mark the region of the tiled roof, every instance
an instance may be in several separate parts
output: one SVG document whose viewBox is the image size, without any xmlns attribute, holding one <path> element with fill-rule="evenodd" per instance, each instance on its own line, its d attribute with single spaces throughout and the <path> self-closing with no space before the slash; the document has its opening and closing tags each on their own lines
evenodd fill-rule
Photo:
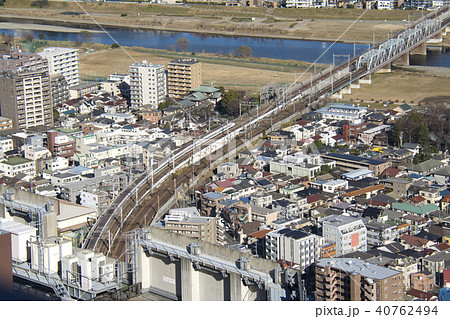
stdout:
<svg viewBox="0 0 450 319">
<path fill-rule="evenodd" d="M 247 236 L 255 237 L 259 239 L 261 239 L 265 237 L 267 233 L 271 232 L 273 230 L 269 229 L 264 229 L 266 230 L 261 230 L 250 234 Z"/>
<path fill-rule="evenodd" d="M 412 197 L 411 196 L 410 200 L 415 203 L 419 203 L 424 201 L 427 200 L 423 197 L 419 195 L 416 196 Z"/>
<path fill-rule="evenodd" d="M 344 197 L 352 197 L 357 196 L 371 192 L 380 190 L 385 188 L 385 186 L 383 185 L 377 184 L 379 185 L 376 185 L 365 188 L 358 190 L 353 191 L 343 194 Z"/>
<path fill-rule="evenodd" d="M 402 240 L 411 245 L 418 247 L 422 247 L 428 243 L 429 241 L 429 240 L 422 238 L 417 237 L 412 235 L 407 234 L 403 234 L 400 238 Z"/>
<path fill-rule="evenodd" d="M 416 206 L 403 203 L 400 203 L 396 202 L 392 207 L 393 209 L 403 211 L 410 213 L 413 213 L 421 215 L 425 215 L 430 213 L 431 212 L 438 210 L 439 208 L 437 205 L 433 204 L 428 204 L 421 206 Z"/>
<path fill-rule="evenodd" d="M 434 297 L 437 297 L 431 293 L 414 289 L 410 289 L 407 293 L 408 295 L 425 300 L 429 300 Z"/>
</svg>

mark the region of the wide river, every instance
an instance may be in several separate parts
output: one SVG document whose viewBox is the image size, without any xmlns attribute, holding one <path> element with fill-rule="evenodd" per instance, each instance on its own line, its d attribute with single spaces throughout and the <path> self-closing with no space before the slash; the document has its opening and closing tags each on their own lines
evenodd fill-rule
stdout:
<svg viewBox="0 0 450 319">
<path fill-rule="evenodd" d="M 91 32 L 88 41 L 105 44 L 114 44 L 113 38 L 122 45 L 159 49 L 176 49 L 176 41 L 180 38 L 185 38 L 189 40 L 188 52 L 203 52 L 223 54 L 237 54 L 237 48 L 244 45 L 252 48 L 253 56 L 289 60 L 295 60 L 331 64 L 334 56 L 335 64 L 340 64 L 353 57 L 367 50 L 369 46 L 364 44 L 336 43 L 321 41 L 295 40 L 237 36 L 204 35 L 192 33 L 157 31 L 138 31 L 112 29 L 108 30 L 109 35 L 102 31 Z M 22 36 L 27 33 L 32 33 L 36 39 L 41 35 L 48 40 L 60 40 L 83 41 L 83 35 L 78 32 L 57 32 L 45 30 L 21 29 L 17 28 L 11 29 L 0 29 L 0 32 Z M 432 52 L 425 57 L 414 57 L 410 60 L 412 64 L 445 67 L 450 67 L 450 49 L 441 53 Z"/>
</svg>

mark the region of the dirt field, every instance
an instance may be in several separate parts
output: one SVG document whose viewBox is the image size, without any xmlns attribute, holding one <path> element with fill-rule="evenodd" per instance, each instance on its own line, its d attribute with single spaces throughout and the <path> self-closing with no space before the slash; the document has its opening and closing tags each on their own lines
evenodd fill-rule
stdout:
<svg viewBox="0 0 450 319">
<path fill-rule="evenodd" d="M 212 56 L 197 57 L 202 61 L 203 83 L 218 86 L 223 86 L 229 89 L 242 89 L 251 92 L 259 92 L 260 87 L 266 85 L 271 82 L 278 83 L 285 83 L 294 81 L 295 75 L 299 76 L 304 73 L 306 79 L 305 66 L 308 64 L 302 63 L 300 68 L 287 64 L 285 60 L 280 62 L 288 65 L 280 65 L 251 61 L 241 61 L 237 60 L 233 61 Z M 115 72 L 120 73 L 126 73 L 129 66 L 135 61 L 141 62 L 143 60 L 156 64 L 162 64 L 167 66 L 168 62 L 176 58 L 175 54 L 171 57 L 169 52 L 155 53 L 150 50 L 136 49 L 126 48 L 126 53 L 120 49 L 105 49 L 94 52 L 81 55 L 80 60 L 80 71 L 82 79 L 87 80 L 93 80 L 99 78 L 105 78 L 110 74 Z"/>
<path fill-rule="evenodd" d="M 380 74 L 376 74 L 372 76 L 372 84 L 364 84 L 358 89 L 352 89 L 352 94 L 343 95 L 345 100 L 381 101 L 405 102 L 415 104 L 428 97 L 443 96 L 448 95 L 450 84 L 450 76 L 442 74 L 438 76 L 422 72 L 412 72 L 400 70 L 396 70 L 390 73 Z"/>
</svg>

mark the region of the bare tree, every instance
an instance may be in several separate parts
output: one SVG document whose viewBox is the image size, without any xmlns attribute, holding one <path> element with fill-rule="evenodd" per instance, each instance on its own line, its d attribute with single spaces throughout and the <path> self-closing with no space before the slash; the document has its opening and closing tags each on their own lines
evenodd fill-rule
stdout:
<svg viewBox="0 0 450 319">
<path fill-rule="evenodd" d="M 238 55 L 244 58 L 247 58 L 252 56 L 252 49 L 250 47 L 246 46 L 242 46 L 238 48 Z"/>
<path fill-rule="evenodd" d="M 183 52 L 187 51 L 188 48 L 190 44 L 189 40 L 185 38 L 179 38 L 176 43 L 177 46 L 179 50 Z"/>
</svg>

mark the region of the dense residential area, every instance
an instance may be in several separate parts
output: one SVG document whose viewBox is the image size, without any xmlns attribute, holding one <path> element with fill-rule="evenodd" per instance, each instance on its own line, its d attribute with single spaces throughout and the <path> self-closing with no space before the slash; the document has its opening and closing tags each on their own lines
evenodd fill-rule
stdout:
<svg viewBox="0 0 450 319">
<path fill-rule="evenodd" d="M 450 283 L 450 220 L 449 111 L 445 105 L 417 106 L 399 102 L 386 102 L 378 109 L 353 103 L 330 100 L 320 106 L 262 134 L 216 167 L 195 188 L 180 194 L 175 203 L 152 227 L 277 263 L 281 269 L 293 269 L 300 275 L 301 300 L 370 300 L 391 301 L 444 299 Z M 167 65 L 156 65 L 146 61 L 131 63 L 127 74 L 111 74 L 108 80 L 100 82 L 79 81 L 78 50 L 52 47 L 35 54 L 16 50 L 0 59 L 0 183 L 5 211 L 1 216 L 0 235 L 8 231 L 18 236 L 47 232 L 50 236 L 61 238 L 59 258 L 56 264 L 42 265 L 37 262 L 38 255 L 20 251 L 13 258 L 14 262 L 31 262 L 31 269 L 53 273 L 76 262 L 83 271 L 95 264 L 113 268 L 105 257 L 90 255 L 84 250 L 73 256 L 94 223 L 116 198 L 140 176 L 148 175 L 180 149 L 235 118 L 250 116 L 250 111 L 261 107 L 259 96 L 249 96 L 246 92 L 205 85 L 202 80 L 202 64 L 194 58 L 173 60 Z M 58 212 L 52 228 L 42 221 L 29 220 L 25 229 L 11 225 L 22 217 L 12 202 L 30 197 L 34 203 L 46 204 L 46 212 Z M 105 285 L 114 281 L 115 277 L 99 280 Z M 83 288 L 91 288 L 92 283 L 83 282 Z M 148 227 L 151 220 L 141 222 Z"/>
</svg>

